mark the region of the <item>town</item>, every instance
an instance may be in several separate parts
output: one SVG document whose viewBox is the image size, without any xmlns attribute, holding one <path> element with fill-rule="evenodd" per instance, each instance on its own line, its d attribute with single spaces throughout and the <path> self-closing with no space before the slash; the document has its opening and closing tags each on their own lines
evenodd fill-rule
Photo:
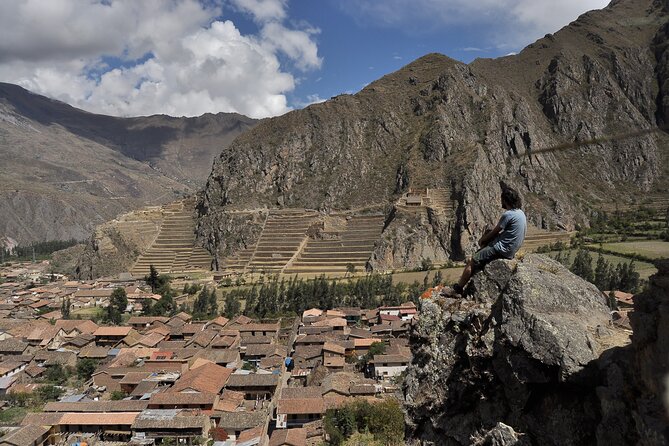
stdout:
<svg viewBox="0 0 669 446">
<path fill-rule="evenodd" d="M 187 293 L 173 297 L 176 307 L 164 315 L 147 315 L 146 306 L 162 302 L 149 284 L 150 275 L 140 280 L 120 277 L 113 280 L 75 281 L 48 272 L 47 263 L 19 263 L 3 267 L 0 288 L 0 392 L 2 396 L 0 445 L 94 444 L 139 444 L 292 445 L 339 444 L 342 439 L 336 420 L 341 410 L 379 410 L 366 429 L 388 443 L 403 443 L 403 417 L 396 394 L 411 357 L 407 336 L 410 326 L 419 316 L 414 302 L 368 309 L 349 307 L 330 309 L 309 308 L 297 316 L 255 319 L 239 314 L 231 318 L 216 314 L 198 321 L 191 315 L 195 298 Z M 103 315 L 102 320 L 83 316 Z M 215 281 L 205 285 L 215 289 Z"/>
</svg>

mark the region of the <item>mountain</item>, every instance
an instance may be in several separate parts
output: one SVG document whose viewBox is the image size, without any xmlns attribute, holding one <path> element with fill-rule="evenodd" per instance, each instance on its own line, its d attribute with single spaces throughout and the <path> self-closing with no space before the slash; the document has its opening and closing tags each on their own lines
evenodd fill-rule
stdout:
<svg viewBox="0 0 669 446">
<path fill-rule="evenodd" d="M 193 118 L 178 118 L 161 115 L 145 117 L 121 118 L 88 113 L 65 104 L 30 92 L 16 85 L 0 83 L 0 155 L 4 161 L 0 164 L 0 238 L 7 237 L 22 243 L 59 239 L 83 239 L 89 235 L 94 226 L 114 218 L 121 213 L 147 205 L 164 203 L 194 192 L 203 186 L 215 156 L 239 134 L 255 125 L 256 120 L 232 113 L 207 114 Z"/>
<path fill-rule="evenodd" d="M 217 157 L 198 206 L 198 236 L 221 264 L 226 257 L 256 244 L 264 219 L 258 215 L 268 209 L 303 208 L 325 211 L 383 209 L 386 222 L 368 263 L 374 270 L 416 266 L 427 256 L 437 262 L 471 253 L 486 224 L 494 224 L 500 213 L 499 194 L 502 183 L 520 190 L 530 222 L 538 228 L 568 230 L 587 224 L 598 208 L 639 203 L 639 197 L 662 197 L 669 193 L 669 136 L 661 128 L 669 122 L 669 94 L 668 3 L 655 0 L 618 0 L 601 10 L 591 11 L 553 35 L 545 36 L 516 55 L 493 59 L 477 59 L 468 65 L 438 54 L 429 54 L 372 83 L 355 95 L 344 95 L 263 122 L 237 138 Z M 401 195 L 410 192 L 425 196 L 422 212 L 409 212 Z M 576 144 L 563 151 L 542 151 L 550 147 Z"/>
</svg>

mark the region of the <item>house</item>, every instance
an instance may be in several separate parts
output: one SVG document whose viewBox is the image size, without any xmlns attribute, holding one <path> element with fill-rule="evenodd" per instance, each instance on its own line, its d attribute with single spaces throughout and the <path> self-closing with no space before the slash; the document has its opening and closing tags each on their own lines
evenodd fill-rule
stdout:
<svg viewBox="0 0 669 446">
<path fill-rule="evenodd" d="M 374 374 L 377 379 L 385 379 L 399 376 L 407 367 L 411 359 L 402 355 L 375 355 L 371 363 L 373 364 Z"/>
<path fill-rule="evenodd" d="M 136 412 L 116 412 L 96 413 L 85 412 L 81 413 L 63 413 L 58 424 L 60 431 L 64 433 L 89 433 L 98 434 L 102 440 L 107 440 L 112 439 L 118 441 L 126 441 L 130 440 L 133 423 L 140 413 Z"/>
<path fill-rule="evenodd" d="M 272 373 L 261 374 L 259 373 L 251 374 L 231 374 L 225 388 L 234 391 L 243 392 L 246 400 L 266 399 L 270 399 L 275 391 L 279 381 L 280 375 Z"/>
<path fill-rule="evenodd" d="M 268 336 L 273 338 L 277 337 L 280 327 L 279 321 L 275 323 L 251 323 L 245 324 L 235 328 L 239 331 L 242 336 L 246 335 L 255 336 Z"/>
<path fill-rule="evenodd" d="M 278 429 L 273 431 L 269 442 L 269 446 L 306 446 L 307 436 L 307 428 L 293 428 L 291 429 Z"/>
<path fill-rule="evenodd" d="M 218 411 L 210 416 L 217 421 L 217 427 L 225 432 L 228 440 L 236 440 L 242 432 L 248 429 L 254 428 L 265 423 L 268 416 L 267 410 L 257 410 L 253 411 L 238 411 L 230 412 Z"/>
<path fill-rule="evenodd" d="M 21 361 L 16 361 L 9 359 L 11 360 L 5 360 L 0 363 L 0 378 L 9 377 L 7 376 L 12 376 L 26 369 L 28 363 Z"/>
<path fill-rule="evenodd" d="M 250 344 L 246 348 L 243 359 L 256 365 L 258 365 L 263 358 L 270 357 L 277 357 L 281 359 L 286 355 L 285 347 L 271 344 Z"/>
<path fill-rule="evenodd" d="M 148 405 L 148 409 L 191 409 L 212 410 L 219 400 L 218 394 L 204 393 L 172 393 L 164 392 L 153 394 L 149 400 Z"/>
<path fill-rule="evenodd" d="M 127 336 L 134 331 L 132 327 L 124 326 L 111 326 L 109 327 L 99 327 L 93 334 L 95 337 L 95 341 L 98 346 L 113 346 L 117 344 L 123 340 Z"/>
<path fill-rule="evenodd" d="M 165 324 L 170 318 L 159 316 L 132 316 L 128 321 L 128 325 L 137 330 L 140 331 L 153 327 L 156 322 L 161 324 Z"/>
<path fill-rule="evenodd" d="M 0 355 L 22 355 L 27 351 L 28 347 L 28 343 L 22 341 L 22 340 L 14 338 L 10 338 L 8 339 L 0 340 Z"/>
<path fill-rule="evenodd" d="M 277 429 L 297 427 L 301 427 L 305 424 L 313 421 L 321 419 L 326 410 L 324 399 L 321 396 L 316 398 L 304 398 L 286 399 L 282 398 L 278 400 L 276 410 L 276 425 Z"/>
<path fill-rule="evenodd" d="M 44 412 L 51 412 L 58 413 L 75 412 L 79 413 L 86 412 L 92 413 L 95 412 L 103 413 L 114 412 L 140 412 L 148 407 L 148 401 L 138 401 L 120 400 L 118 401 L 90 401 L 68 402 L 47 402 L 43 409 Z"/>
<path fill-rule="evenodd" d="M 25 425 L 3 436 L 0 440 L 0 446 L 41 446 L 49 443 L 51 426 L 33 425 Z"/>
<path fill-rule="evenodd" d="M 254 446 L 259 444 L 262 442 L 266 444 L 267 438 L 264 425 L 261 425 L 254 428 L 248 429 L 241 432 L 237 438 L 237 446 Z"/>
<path fill-rule="evenodd" d="M 182 391 L 218 394 L 226 384 L 232 372 L 231 369 L 225 368 L 212 363 L 208 363 L 195 369 L 188 370 L 176 381 L 173 387 L 169 389 L 169 392 L 184 392 Z"/>
</svg>

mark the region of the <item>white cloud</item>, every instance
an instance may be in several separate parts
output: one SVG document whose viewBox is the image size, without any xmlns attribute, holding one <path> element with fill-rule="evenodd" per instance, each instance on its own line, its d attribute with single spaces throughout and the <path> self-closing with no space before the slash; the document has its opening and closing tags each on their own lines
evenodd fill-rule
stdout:
<svg viewBox="0 0 669 446">
<path fill-rule="evenodd" d="M 233 22 L 225 19 L 225 12 L 220 5 L 204 5 L 196 0 L 118 0 L 102 3 L 73 0 L 4 0 L 0 5 L 0 29 L 4 30 L 0 44 L 0 80 L 19 84 L 35 92 L 59 99 L 86 110 L 113 115 L 129 116 L 161 113 L 192 116 L 207 112 L 234 111 L 255 117 L 273 116 L 289 111 L 285 94 L 295 89 L 295 76 L 279 61 L 279 52 L 293 66 L 302 71 L 317 69 L 321 66 L 317 45 L 313 38 L 319 31 L 307 27 L 296 29 L 282 24 L 286 17 L 286 0 L 233 0 L 237 7 L 250 14 L 260 24 L 258 35 L 242 35 Z"/>
<path fill-rule="evenodd" d="M 473 0 L 340 0 L 340 7 L 362 24 L 371 24 L 398 29 L 407 33 L 421 33 L 430 32 L 445 26 L 465 26 L 474 24 L 488 27 L 487 35 L 491 42 L 501 46 L 514 46 L 525 45 L 548 33 L 553 33 L 588 10 L 602 8 L 608 4 L 610 0 Z"/>
</svg>

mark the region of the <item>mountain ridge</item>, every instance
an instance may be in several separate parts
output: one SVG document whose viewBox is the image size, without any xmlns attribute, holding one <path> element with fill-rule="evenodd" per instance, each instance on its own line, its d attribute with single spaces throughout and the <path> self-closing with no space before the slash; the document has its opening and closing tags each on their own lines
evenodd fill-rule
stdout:
<svg viewBox="0 0 669 446">
<path fill-rule="evenodd" d="M 113 117 L 86 112 L 59 101 L 30 92 L 17 85 L 0 83 L 0 151 L 5 161 L 0 168 L 0 238 L 9 238 L 24 244 L 36 241 L 73 238 L 82 240 L 88 237 L 94 227 L 133 209 L 168 202 L 196 192 L 204 183 L 215 154 L 238 134 L 253 126 L 258 121 L 236 114 L 208 114 L 192 118 L 179 118 L 162 115 L 128 118 Z"/>
<path fill-rule="evenodd" d="M 376 270 L 419 266 L 422 255 L 429 252 L 435 262 L 460 257 L 472 251 L 485 226 L 497 220 L 500 182 L 521 190 L 530 221 L 537 227 L 571 229 L 587 223 L 595 208 L 615 197 L 622 202 L 633 202 L 636 195 L 657 189 L 668 190 L 662 180 L 667 169 L 667 134 L 662 132 L 606 142 L 606 135 L 655 128 L 666 112 L 657 105 L 665 102 L 668 91 L 659 86 L 657 74 L 667 67 L 667 58 L 656 59 L 658 37 L 667 25 L 667 4 L 650 0 L 624 0 L 585 14 L 555 34 L 545 36 L 516 55 L 495 59 L 478 59 L 467 65 L 442 55 L 429 54 L 368 85 L 355 95 L 341 95 L 322 103 L 267 120 L 238 138 L 216 160 L 199 205 L 199 238 L 220 259 L 256 243 L 247 225 L 254 225 L 254 217 L 238 214 L 245 209 L 282 208 L 310 208 L 326 212 L 372 205 L 386 207 L 386 226 L 368 266 Z M 454 205 L 450 215 L 399 216 L 392 210 L 398 198 L 410 189 L 443 188 Z M 532 154 L 534 150 L 593 139 L 602 141 L 565 152 Z"/>
</svg>

